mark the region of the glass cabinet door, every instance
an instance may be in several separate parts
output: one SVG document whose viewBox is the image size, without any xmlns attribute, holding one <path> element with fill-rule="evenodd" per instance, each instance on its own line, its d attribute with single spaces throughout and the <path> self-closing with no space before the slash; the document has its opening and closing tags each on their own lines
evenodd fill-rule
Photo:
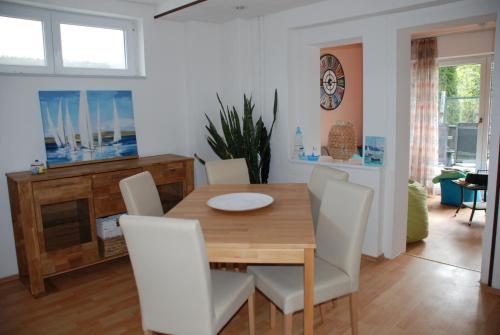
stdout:
<svg viewBox="0 0 500 335">
<path fill-rule="evenodd" d="M 33 191 L 36 215 L 36 224 L 41 260 L 42 274 L 47 275 L 62 272 L 72 268 L 92 263 L 99 259 L 96 233 L 91 184 L 91 177 L 75 177 L 44 181 L 33 183 Z"/>
<path fill-rule="evenodd" d="M 45 251 L 52 251 L 62 249 L 92 241 L 91 226 L 91 222 L 89 210 L 89 199 L 80 199 L 58 203 L 41 205 L 41 221 L 43 227 L 42 234 L 45 247 Z"/>
</svg>

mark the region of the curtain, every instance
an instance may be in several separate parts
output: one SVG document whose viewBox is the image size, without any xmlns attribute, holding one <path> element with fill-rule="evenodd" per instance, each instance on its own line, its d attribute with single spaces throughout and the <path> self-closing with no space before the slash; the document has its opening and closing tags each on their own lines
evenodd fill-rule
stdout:
<svg viewBox="0 0 500 335">
<path fill-rule="evenodd" d="M 417 181 L 425 186 L 429 194 L 433 194 L 433 186 L 432 179 L 435 175 L 438 161 L 438 87 L 439 83 L 438 72 L 438 67 L 436 62 L 437 52 L 437 42 L 436 38 L 414 39 L 411 44 L 412 65 L 411 78 L 411 116 L 410 139 L 410 178 Z"/>
</svg>

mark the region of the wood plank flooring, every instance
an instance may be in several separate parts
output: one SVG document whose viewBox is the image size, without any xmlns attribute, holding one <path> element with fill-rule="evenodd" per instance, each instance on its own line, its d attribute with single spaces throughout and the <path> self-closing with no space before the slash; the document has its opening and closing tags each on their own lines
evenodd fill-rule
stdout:
<svg viewBox="0 0 500 335">
<path fill-rule="evenodd" d="M 362 261 L 361 288 L 359 295 L 359 334 L 458 334 L 500 334 L 500 296 L 488 294 L 480 290 L 479 273 L 402 254 L 396 259 L 377 262 Z M 0 334 L 142 334 L 137 294 L 129 260 L 125 258 L 116 261 L 56 277 L 49 281 L 49 294 L 38 299 L 33 299 L 17 279 L 0 285 Z M 315 334 L 350 334 L 349 312 L 347 297 L 337 300 L 334 308 L 331 304 L 325 305 L 326 318 L 322 324 L 319 309 L 315 309 Z M 269 326 L 269 304 L 261 294 L 256 294 L 256 334 L 281 334 L 283 317 L 281 313 L 277 313 L 277 326 L 272 332 Z M 223 335 L 248 334 L 247 310 L 245 305 L 222 331 Z M 293 317 L 294 334 L 302 334 L 302 314 L 298 313 Z"/>
<path fill-rule="evenodd" d="M 471 211 L 469 208 L 462 208 L 455 218 L 456 207 L 451 206 L 441 205 L 439 196 L 428 198 L 429 218 L 429 235 L 425 240 L 413 243 L 407 245 L 407 253 L 416 256 L 461 267 L 472 270 L 479 271 L 481 267 L 482 247 L 482 240 L 485 223 L 485 211 L 476 211 L 471 226 L 467 225 Z"/>
</svg>

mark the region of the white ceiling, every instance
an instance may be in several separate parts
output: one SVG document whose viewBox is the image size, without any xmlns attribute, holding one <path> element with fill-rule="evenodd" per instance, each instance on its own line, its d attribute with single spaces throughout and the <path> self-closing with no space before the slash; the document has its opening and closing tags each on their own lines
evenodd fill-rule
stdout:
<svg viewBox="0 0 500 335">
<path fill-rule="evenodd" d="M 215 23 L 223 23 L 236 18 L 242 18 L 247 19 L 269 14 L 322 1 L 324 0 L 206 0 L 206 1 L 164 16 L 160 19 L 183 21 L 189 21 L 189 20 L 210 22 Z M 159 14 L 192 2 L 194 0 L 129 0 L 127 1 L 156 5 L 158 9 L 156 13 Z M 236 7 L 245 7 L 241 10 L 237 10 Z"/>
</svg>

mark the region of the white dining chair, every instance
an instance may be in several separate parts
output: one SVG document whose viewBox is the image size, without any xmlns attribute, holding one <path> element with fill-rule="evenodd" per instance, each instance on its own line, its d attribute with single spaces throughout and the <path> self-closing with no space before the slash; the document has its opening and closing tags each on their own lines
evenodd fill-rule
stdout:
<svg viewBox="0 0 500 335">
<path fill-rule="evenodd" d="M 129 215 L 160 216 L 164 216 L 162 205 L 156 185 L 150 172 L 146 171 L 126 178 L 119 182 L 119 186 Z"/>
<path fill-rule="evenodd" d="M 122 215 L 119 220 L 124 233 L 138 290 L 141 312 L 142 324 L 145 334 L 156 332 L 172 334 L 194 335 L 217 334 L 247 300 L 248 302 L 250 334 L 254 335 L 254 278 L 249 274 L 225 271 L 210 270 L 202 232 L 199 221 L 168 218 Z"/>
<path fill-rule="evenodd" d="M 316 239 L 317 247 L 314 268 L 314 305 L 320 304 L 339 297 L 349 295 L 352 334 L 357 334 L 357 292 L 359 288 L 359 279 L 362 244 L 367 224 L 368 213 L 373 199 L 373 190 L 362 186 L 342 181 L 331 180 L 326 183 L 325 192 L 320 209 Z M 284 312 L 284 330 L 287 335 L 292 333 L 292 319 L 293 313 L 302 310 L 304 297 L 303 288 L 303 266 L 250 266 L 247 271 L 255 276 L 256 287 L 278 307 Z M 275 313 L 275 307 L 271 305 L 271 313 Z M 271 320 L 275 320 L 275 315 L 271 315 Z"/>
<path fill-rule="evenodd" d="M 328 180 L 335 180 L 348 181 L 349 175 L 348 173 L 341 170 L 325 166 L 320 165 L 316 165 L 313 170 L 310 177 L 308 184 L 314 228 L 316 230 L 318 222 L 318 217 L 321 204 L 321 200 L 323 196 L 326 184 Z"/>
<path fill-rule="evenodd" d="M 245 158 L 240 158 L 238 159 L 232 159 L 211 161 L 207 161 L 205 165 L 209 184 L 250 184 L 249 174 Z"/>
</svg>

